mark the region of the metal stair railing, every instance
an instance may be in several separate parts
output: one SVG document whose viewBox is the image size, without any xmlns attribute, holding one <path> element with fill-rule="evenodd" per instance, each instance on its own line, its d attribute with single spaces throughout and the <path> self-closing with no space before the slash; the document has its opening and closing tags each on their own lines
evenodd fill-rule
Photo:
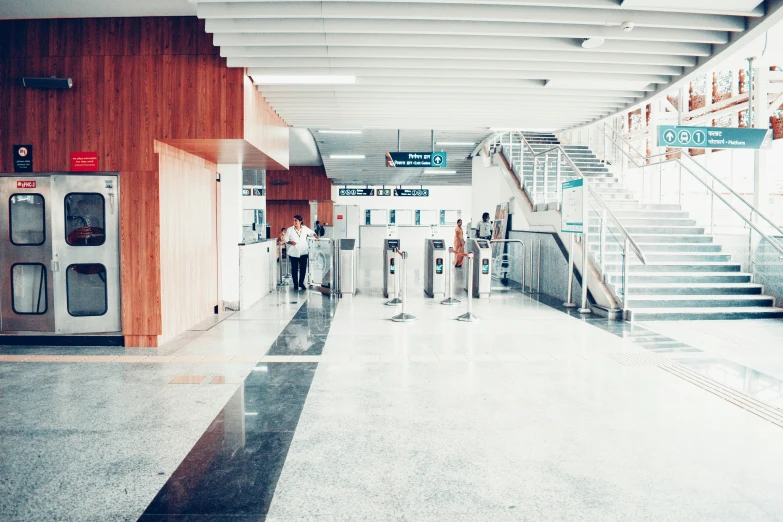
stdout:
<svg viewBox="0 0 783 522">
<path fill-rule="evenodd" d="M 752 235 L 754 231 L 783 256 L 783 230 L 770 219 L 703 165 L 699 163 L 688 153 L 683 149 L 645 156 L 624 139 L 616 136 L 618 132 L 605 124 L 597 129 L 630 161 L 633 166 L 642 170 L 649 167 L 658 167 L 660 177 L 660 167 L 667 164 L 675 164 L 679 166 L 679 183 L 678 204 L 682 201 L 682 170 L 688 173 L 707 189 L 710 199 L 710 235 L 714 227 L 714 205 L 716 197 L 720 201 L 746 224 L 748 228 L 748 266 L 751 273 L 753 248 L 753 239 Z M 748 216 L 726 199 L 715 187 L 715 182 L 719 185 L 744 206 Z M 695 165 L 709 177 L 709 181 L 705 180 L 681 160 L 682 157 L 687 158 L 689 162 Z M 771 235 L 762 230 L 757 221 L 761 220 L 767 229 L 773 231 Z M 658 199 L 660 202 L 663 184 L 659 179 L 658 188 Z M 632 156 L 631 151 L 639 157 L 639 162 Z M 665 159 L 653 162 L 649 160 L 663 158 Z"/>
<path fill-rule="evenodd" d="M 497 151 L 500 145 L 513 172 L 518 178 L 521 186 L 531 200 L 533 211 L 537 211 L 538 179 L 538 169 L 539 161 L 543 162 L 543 181 L 544 207 L 547 203 L 550 180 L 556 182 L 554 202 L 560 212 L 562 205 L 562 181 L 577 178 L 585 179 L 583 195 L 583 232 L 582 236 L 583 258 L 583 272 L 589 258 L 600 274 L 604 282 L 625 309 L 628 285 L 630 256 L 632 252 L 643 265 L 647 265 L 647 259 L 639 246 L 602 198 L 590 185 L 589 180 L 560 144 L 555 144 L 537 152 L 520 131 L 512 131 L 491 134 L 475 148 L 472 157 L 483 151 L 488 154 L 492 151 Z M 610 239 L 618 244 L 623 260 L 620 286 L 611 284 L 606 276 L 608 263 L 605 253 Z M 590 251 L 589 243 L 590 227 L 589 218 L 591 212 L 599 218 L 598 247 L 596 254 Z M 532 190 L 528 190 L 528 185 L 525 181 L 524 162 L 526 156 L 532 158 L 533 169 Z M 514 149 L 514 137 L 518 138 L 519 164 L 519 172 L 515 168 Z M 582 286 L 582 308 L 586 306 L 587 284 Z M 570 170 L 570 174 L 564 174 L 563 166 Z M 549 173 L 554 159 L 554 174 Z"/>
</svg>

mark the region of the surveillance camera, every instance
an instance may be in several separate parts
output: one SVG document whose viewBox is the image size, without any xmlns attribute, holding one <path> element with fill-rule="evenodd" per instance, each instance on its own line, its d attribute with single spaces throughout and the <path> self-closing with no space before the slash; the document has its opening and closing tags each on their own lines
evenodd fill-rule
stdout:
<svg viewBox="0 0 783 522">
<path fill-rule="evenodd" d="M 621 25 L 621 29 L 625 32 L 629 32 L 633 30 L 634 26 L 634 22 L 623 22 Z"/>
</svg>

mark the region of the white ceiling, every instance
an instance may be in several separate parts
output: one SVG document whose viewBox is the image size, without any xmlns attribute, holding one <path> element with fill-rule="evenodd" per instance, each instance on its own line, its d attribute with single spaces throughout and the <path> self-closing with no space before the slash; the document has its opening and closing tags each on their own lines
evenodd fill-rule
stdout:
<svg viewBox="0 0 783 522">
<path fill-rule="evenodd" d="M 106 17 L 174 16 L 191 16 L 196 14 L 195 5 L 186 0 L 132 0 L 128 1 L 110 0 L 0 0 L 0 19 L 61 18 Z"/>
<path fill-rule="evenodd" d="M 414 129 L 525 128 L 554 129 L 576 126 L 616 112 L 683 76 L 712 55 L 714 49 L 735 40 L 755 20 L 765 14 L 759 0 L 490 0 L 479 3 L 467 0 L 359 1 L 303 1 L 193 0 L 230 67 L 246 67 L 251 76 L 270 75 L 356 75 L 356 85 L 259 86 L 271 104 L 290 125 L 309 127 L 399 128 Z M 604 37 L 605 43 L 592 51 L 580 47 L 583 38 Z M 630 32 L 621 27 L 628 21 L 634 26 Z"/>
</svg>

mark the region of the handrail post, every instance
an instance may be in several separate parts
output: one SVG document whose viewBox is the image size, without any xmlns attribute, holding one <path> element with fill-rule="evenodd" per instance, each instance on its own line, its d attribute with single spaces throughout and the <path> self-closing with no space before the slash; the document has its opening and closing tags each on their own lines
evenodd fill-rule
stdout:
<svg viewBox="0 0 783 522">
<path fill-rule="evenodd" d="M 411 322 L 416 320 L 416 317 L 407 313 L 407 285 L 406 268 L 407 252 L 397 250 L 397 252 L 401 257 L 402 262 L 400 268 L 402 283 L 401 287 L 402 291 L 402 297 L 401 301 L 402 306 L 401 313 L 391 318 L 393 322 Z"/>
<path fill-rule="evenodd" d="M 448 297 L 440 302 L 443 305 L 456 305 L 461 302 L 453 297 L 454 276 L 455 268 L 454 264 L 455 262 L 455 252 L 453 247 L 449 247 L 449 260 L 450 264 L 449 268 L 448 289 Z"/>
<path fill-rule="evenodd" d="M 537 179 L 537 171 L 538 157 L 534 157 L 533 166 L 533 193 L 532 195 L 533 211 L 536 211 L 536 206 L 537 184 L 538 186 Z"/>
<path fill-rule="evenodd" d="M 589 192 L 587 180 L 585 178 L 583 187 L 582 204 L 583 221 L 582 240 L 582 286 L 581 307 L 578 311 L 582 314 L 588 314 L 592 311 L 588 306 L 587 296 L 588 264 L 588 239 L 589 231 L 588 208 L 588 192 Z"/>
<path fill-rule="evenodd" d="M 467 322 L 475 322 L 481 319 L 479 317 L 472 313 L 472 306 L 473 274 L 473 263 L 474 255 L 471 251 L 467 256 L 468 265 L 467 306 L 467 312 L 459 316 L 456 320 Z"/>
<path fill-rule="evenodd" d="M 285 267 L 285 263 L 287 259 L 284 260 L 283 255 L 283 251 L 284 245 L 279 245 L 278 258 L 278 279 L 277 286 L 280 287 L 288 286 L 288 282 L 283 279 L 283 274 Z"/>
<path fill-rule="evenodd" d="M 627 306 L 629 290 L 628 286 L 629 282 L 630 241 L 628 237 L 626 237 L 624 242 L 623 261 L 622 286 L 622 305 L 624 320 L 627 316 Z"/>
<path fill-rule="evenodd" d="M 538 263 L 537 272 L 537 294 L 541 293 L 540 289 L 541 273 L 540 275 L 541 267 L 541 246 L 542 244 L 540 238 L 538 241 L 538 254 L 537 265 Z M 532 285 L 532 280 L 531 283 Z"/>
<path fill-rule="evenodd" d="M 558 148 L 557 155 L 556 178 L 556 200 L 558 204 L 557 210 L 561 210 L 560 204 L 562 199 L 561 174 L 561 163 L 562 159 L 561 155 L 562 153 L 562 149 Z"/>
<path fill-rule="evenodd" d="M 574 233 L 569 233 L 569 246 L 568 269 L 568 276 L 567 297 L 566 301 L 562 305 L 567 308 L 576 308 L 577 305 L 572 301 L 574 269 L 574 250 L 575 246 L 574 239 Z"/>
<path fill-rule="evenodd" d="M 397 306 L 403 303 L 400 297 L 400 287 L 399 283 L 400 271 L 400 267 L 395 266 L 393 288 L 393 298 L 385 303 L 386 306 Z M 395 256 L 399 252 L 395 248 L 393 256 Z M 394 259 L 396 260 L 396 256 Z"/>
<path fill-rule="evenodd" d="M 605 266 L 605 256 L 606 234 L 606 210 L 602 209 L 600 220 L 599 250 L 599 266 Z"/>
<path fill-rule="evenodd" d="M 549 152 L 547 152 L 544 157 L 544 185 L 543 196 L 544 194 L 543 200 L 545 207 L 548 202 L 548 190 L 549 182 L 548 178 L 549 172 Z"/>
</svg>

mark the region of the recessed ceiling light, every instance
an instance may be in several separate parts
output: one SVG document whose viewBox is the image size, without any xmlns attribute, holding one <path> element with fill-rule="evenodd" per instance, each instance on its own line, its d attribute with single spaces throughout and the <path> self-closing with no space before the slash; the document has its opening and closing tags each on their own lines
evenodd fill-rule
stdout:
<svg viewBox="0 0 783 522">
<path fill-rule="evenodd" d="M 474 146 L 478 144 L 475 142 L 460 142 L 444 141 L 442 142 L 436 142 L 436 145 L 447 146 Z"/>
<path fill-rule="evenodd" d="M 352 84 L 356 83 L 356 76 L 316 75 L 253 75 L 253 81 L 258 85 L 300 84 Z"/>
<path fill-rule="evenodd" d="M 362 130 L 345 130 L 332 129 L 328 130 L 321 130 L 317 131 L 320 133 L 327 134 L 362 134 Z"/>
<path fill-rule="evenodd" d="M 365 159 L 365 155 L 353 154 L 330 154 L 330 159 Z"/>
<path fill-rule="evenodd" d="M 451 174 L 455 174 L 458 172 L 455 170 L 443 170 L 439 169 L 437 170 L 425 170 L 424 169 L 423 174 L 445 174 L 443 175 Z"/>
<path fill-rule="evenodd" d="M 581 46 L 586 49 L 593 49 L 599 47 L 605 43 L 605 39 L 601 37 L 594 37 L 590 38 L 583 39 Z"/>
</svg>

